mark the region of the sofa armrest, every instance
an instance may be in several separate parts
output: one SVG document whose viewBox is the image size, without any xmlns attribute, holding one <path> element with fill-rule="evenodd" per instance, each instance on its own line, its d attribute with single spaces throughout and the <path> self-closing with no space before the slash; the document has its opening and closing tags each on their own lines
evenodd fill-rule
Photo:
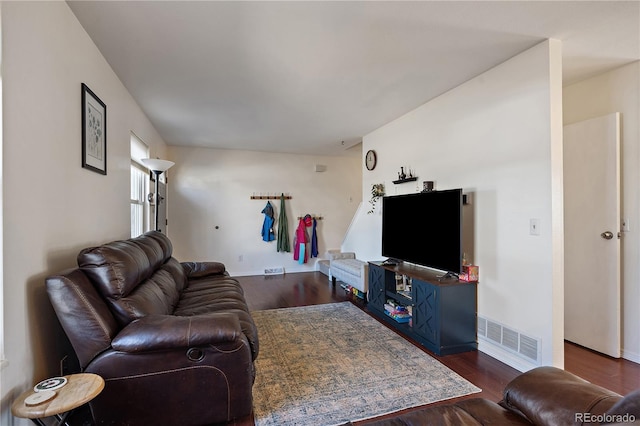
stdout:
<svg viewBox="0 0 640 426">
<path fill-rule="evenodd" d="M 219 262 L 180 262 L 188 278 L 201 278 L 212 275 L 221 275 L 225 273 L 226 269 L 224 264 Z"/>
<path fill-rule="evenodd" d="M 526 417 L 531 422 L 538 425 L 559 426 L 574 424 L 581 424 L 581 420 L 585 415 L 592 414 L 597 415 L 605 413 L 620 399 L 620 395 L 590 383 L 564 370 L 549 366 L 536 368 L 520 375 L 510 382 L 504 389 L 502 405 L 507 408 Z"/>
<path fill-rule="evenodd" d="M 112 348 L 118 351 L 132 353 L 173 349 L 181 347 L 185 348 L 213 344 L 232 342 L 244 337 L 239 320 L 236 315 L 227 313 L 216 313 L 206 315 L 185 317 L 166 315 L 152 315 L 133 321 L 122 330 L 112 341 Z"/>
</svg>

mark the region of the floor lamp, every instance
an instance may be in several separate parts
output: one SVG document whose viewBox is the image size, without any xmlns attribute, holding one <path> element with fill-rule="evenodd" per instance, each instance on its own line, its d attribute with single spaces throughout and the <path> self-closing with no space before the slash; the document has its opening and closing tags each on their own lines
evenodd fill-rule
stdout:
<svg viewBox="0 0 640 426">
<path fill-rule="evenodd" d="M 174 165 L 176 163 L 166 160 L 147 158 L 140 159 L 146 167 L 155 174 L 155 230 L 160 231 L 158 222 L 160 198 L 159 193 L 159 176 L 164 172 Z"/>
</svg>

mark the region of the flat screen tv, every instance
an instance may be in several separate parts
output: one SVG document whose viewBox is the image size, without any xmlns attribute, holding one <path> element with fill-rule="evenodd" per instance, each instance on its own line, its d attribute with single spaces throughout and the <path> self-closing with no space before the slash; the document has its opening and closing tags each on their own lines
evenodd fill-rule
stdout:
<svg viewBox="0 0 640 426">
<path fill-rule="evenodd" d="M 436 191 L 384 197 L 382 203 L 382 255 L 396 261 L 403 261 L 447 272 L 461 273 L 462 255 L 462 189 L 456 189 L 452 190 Z"/>
</svg>

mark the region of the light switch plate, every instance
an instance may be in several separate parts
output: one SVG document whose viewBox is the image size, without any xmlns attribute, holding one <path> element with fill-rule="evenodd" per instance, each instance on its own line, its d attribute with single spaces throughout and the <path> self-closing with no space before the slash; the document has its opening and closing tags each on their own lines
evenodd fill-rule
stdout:
<svg viewBox="0 0 640 426">
<path fill-rule="evenodd" d="M 539 219 L 535 218 L 531 218 L 530 221 L 530 227 L 529 232 L 530 230 L 530 235 L 540 235 L 539 224 Z"/>
</svg>

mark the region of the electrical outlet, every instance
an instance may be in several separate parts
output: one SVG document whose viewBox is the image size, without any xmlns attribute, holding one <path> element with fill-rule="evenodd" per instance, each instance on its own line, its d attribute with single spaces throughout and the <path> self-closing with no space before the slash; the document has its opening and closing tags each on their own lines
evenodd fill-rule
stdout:
<svg viewBox="0 0 640 426">
<path fill-rule="evenodd" d="M 530 227 L 529 232 L 530 230 L 530 235 L 534 235 L 536 236 L 540 235 L 539 224 L 539 219 L 535 218 L 531 218 L 530 221 Z"/>
</svg>

